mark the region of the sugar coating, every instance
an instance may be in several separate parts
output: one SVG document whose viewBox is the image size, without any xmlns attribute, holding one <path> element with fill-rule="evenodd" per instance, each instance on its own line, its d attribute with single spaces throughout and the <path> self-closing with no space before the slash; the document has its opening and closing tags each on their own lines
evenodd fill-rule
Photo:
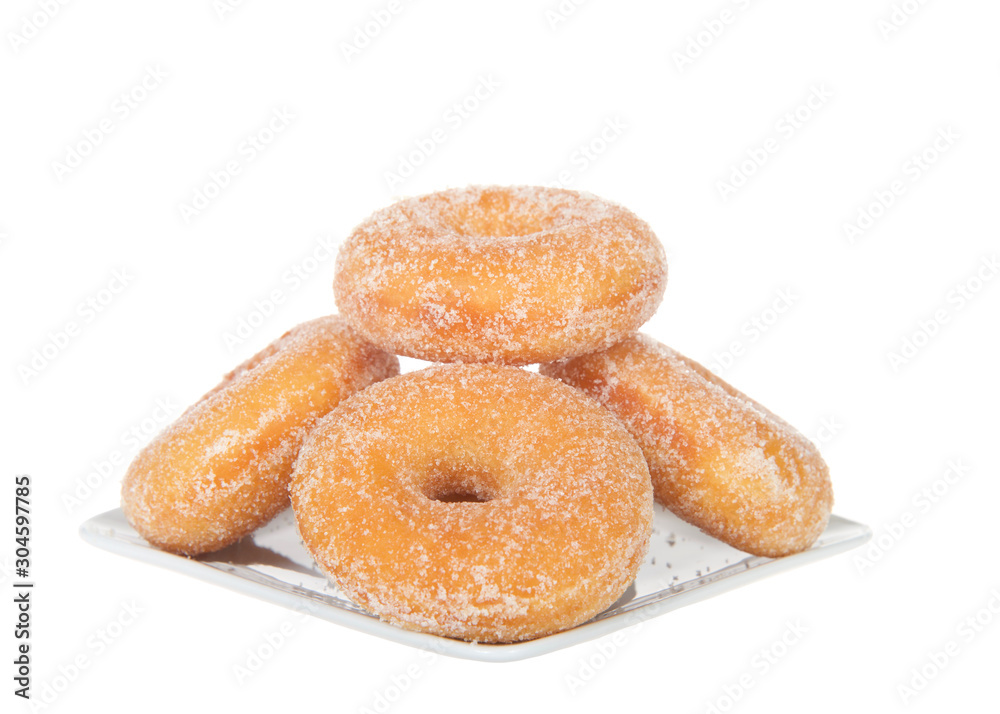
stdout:
<svg viewBox="0 0 1000 714">
<path fill-rule="evenodd" d="M 387 351 L 433 361 L 486 361 L 520 364 L 561 359 L 607 347 L 638 328 L 655 312 L 667 282 L 664 250 L 649 226 L 627 209 L 589 194 L 553 188 L 488 186 L 454 189 L 404 200 L 379 211 L 357 227 L 338 252 L 334 286 L 339 311 L 358 332 Z"/>
<path fill-rule="evenodd" d="M 807 549 L 822 532 L 829 519 L 833 499 L 828 469 L 816 447 L 793 427 L 698 364 L 645 335 L 635 335 L 602 352 L 542 366 L 541 372 L 582 390 L 613 412 L 637 439 L 647 459 L 657 500 L 677 515 L 728 544 L 752 554 L 775 557 Z"/>
<path fill-rule="evenodd" d="M 191 555 L 219 550 L 258 528 L 288 506 L 287 488 L 293 463 L 304 437 L 319 419 L 344 398 L 374 382 L 399 373 L 398 359 L 361 340 L 338 316 L 328 316 L 299 325 L 226 376 L 221 384 L 203 397 L 140 452 L 129 467 L 122 486 L 122 508 L 130 524 L 151 543 L 169 551 Z"/>
<path fill-rule="evenodd" d="M 385 620 L 406 628 L 478 642 L 511 642 L 537 637 L 582 623 L 614 603 L 633 580 L 646 551 L 652 523 L 652 491 L 648 470 L 638 445 L 617 420 L 594 401 L 556 381 L 517 368 L 483 364 L 441 365 L 386 380 L 339 404 L 306 439 L 295 467 L 289 492 L 301 537 L 321 568 L 358 603 Z M 458 493 L 477 496 L 481 502 L 449 502 L 435 499 Z"/>
</svg>

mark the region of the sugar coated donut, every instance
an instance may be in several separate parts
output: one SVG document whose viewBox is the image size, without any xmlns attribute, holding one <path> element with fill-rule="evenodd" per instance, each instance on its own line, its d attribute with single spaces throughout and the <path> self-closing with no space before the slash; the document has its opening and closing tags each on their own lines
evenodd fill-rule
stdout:
<svg viewBox="0 0 1000 714">
<path fill-rule="evenodd" d="M 580 624 L 610 606 L 630 584 L 646 551 L 652 521 L 652 496 L 648 470 L 639 448 L 620 423 L 591 399 L 553 380 L 517 368 L 486 364 L 440 365 L 387 380 L 341 403 L 307 438 L 295 467 L 290 492 L 300 534 L 319 565 L 352 599 L 383 619 L 408 629 L 479 642 L 509 642 L 534 638 Z"/>
<path fill-rule="evenodd" d="M 599 353 L 541 367 L 542 372 L 583 390 L 618 416 L 641 445 L 648 463 L 656 499 L 678 516 L 736 548 L 757 555 L 776 557 L 807 549 L 825 528 L 833 502 L 828 469 L 815 446 L 787 423 L 693 361 L 647 337 L 637 334 Z"/>
<path fill-rule="evenodd" d="M 222 383 L 194 405 L 139 453 L 126 473 L 122 490 L 122 508 L 130 524 L 150 543 L 176 553 L 191 555 L 219 550 L 258 528 L 288 506 L 287 488 L 293 463 L 305 435 L 317 420 L 347 396 L 371 383 L 399 373 L 398 360 L 363 341 L 338 317 L 331 316 L 301 324 L 227 375 Z"/>
<path fill-rule="evenodd" d="M 338 252 L 334 284 L 338 309 L 355 330 L 386 351 L 433 361 L 495 362 L 522 364 L 560 359 L 607 347 L 638 328 L 651 316 L 661 300 L 667 278 L 664 250 L 649 226 L 628 210 L 592 195 L 554 188 L 518 187 L 472 187 L 449 190 L 404 200 L 379 211 L 355 229 Z"/>
</svg>

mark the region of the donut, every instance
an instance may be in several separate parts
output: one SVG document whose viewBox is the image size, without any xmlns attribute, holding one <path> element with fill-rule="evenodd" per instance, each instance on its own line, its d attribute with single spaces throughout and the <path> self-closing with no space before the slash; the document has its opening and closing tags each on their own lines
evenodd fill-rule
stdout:
<svg viewBox="0 0 1000 714">
<path fill-rule="evenodd" d="M 322 570 L 357 603 L 384 620 L 407 629 L 476 642 L 500 643 L 531 639 L 580 624 L 610 606 L 632 582 L 646 551 L 652 523 L 652 492 L 647 466 L 635 441 L 608 412 L 576 390 L 532 372 L 496 364 L 439 365 L 386 380 L 343 402 L 318 425 L 303 445 L 290 485 L 292 506 L 303 542 Z"/>
<path fill-rule="evenodd" d="M 122 509 L 129 523 L 145 540 L 164 550 L 189 556 L 219 550 L 255 530 L 288 506 L 287 490 L 293 463 L 305 435 L 316 422 L 344 398 L 374 382 L 399 373 L 398 360 L 363 341 L 336 315 L 300 324 L 226 376 L 223 381 L 150 442 L 131 463 L 122 485 Z"/>
<path fill-rule="evenodd" d="M 541 372 L 586 392 L 618 417 L 640 444 L 649 466 L 656 500 L 684 520 L 736 548 L 755 555 L 778 557 L 807 549 L 824 530 L 831 512 L 832 494 L 828 468 L 815 446 L 793 427 L 692 360 L 646 336 L 634 335 L 602 352 L 541 366 Z"/>
<path fill-rule="evenodd" d="M 634 331 L 652 315 L 661 300 L 666 281 L 666 263 L 663 248 L 649 226 L 625 208 L 589 194 L 554 188 L 489 186 L 447 190 L 401 201 L 381 210 L 359 225 L 340 247 L 335 268 L 334 291 L 339 311 L 354 329 L 385 351 L 431 361 L 524 364 L 562 359 L 607 347 Z"/>
</svg>

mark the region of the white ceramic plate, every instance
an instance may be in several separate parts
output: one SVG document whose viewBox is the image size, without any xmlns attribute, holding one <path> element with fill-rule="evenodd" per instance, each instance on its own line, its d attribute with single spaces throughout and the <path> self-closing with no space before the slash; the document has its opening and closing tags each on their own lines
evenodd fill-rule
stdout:
<svg viewBox="0 0 1000 714">
<path fill-rule="evenodd" d="M 520 660 L 579 644 L 765 577 L 849 550 L 866 542 L 872 534 L 866 526 L 834 515 L 824 533 L 808 551 L 778 559 L 749 556 L 702 533 L 656 505 L 650 549 L 633 585 L 616 603 L 590 621 L 569 630 L 527 642 L 501 645 L 476 644 L 405 630 L 381 621 L 359 608 L 325 578 L 301 544 L 290 509 L 263 528 L 229 548 L 197 558 L 177 556 L 152 547 L 129 526 L 119 508 L 94 517 L 81 525 L 81 536 L 88 542 L 108 551 L 180 572 L 221 586 L 392 641 L 460 658 L 492 662 Z"/>
</svg>

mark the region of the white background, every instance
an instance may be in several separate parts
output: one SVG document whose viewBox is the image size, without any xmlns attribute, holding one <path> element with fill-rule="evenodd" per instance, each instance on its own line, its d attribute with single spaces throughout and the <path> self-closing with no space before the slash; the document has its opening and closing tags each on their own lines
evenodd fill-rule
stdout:
<svg viewBox="0 0 1000 714">
<path fill-rule="evenodd" d="M 0 282 L 3 292 L 2 518 L 4 710 L 13 704 L 11 580 L 13 475 L 33 477 L 34 685 L 37 695 L 82 656 L 86 666 L 47 708 L 53 711 L 356 711 L 369 706 L 414 662 L 422 675 L 390 709 L 401 712 L 564 710 L 603 712 L 641 706 L 671 712 L 939 711 L 996 699 L 991 683 L 1000 662 L 1000 571 L 995 524 L 1000 492 L 997 440 L 999 278 L 982 263 L 998 254 L 999 4 L 985 0 L 901 4 L 895 16 L 891 1 L 613 2 L 553 3 L 402 0 L 387 26 L 348 59 L 343 49 L 386 2 L 244 2 L 223 15 L 211 0 L 158 4 L 117 1 L 53 3 L 8 0 L 0 13 Z M 301 320 L 333 311 L 332 260 L 319 241 L 339 242 L 366 215 L 396 198 L 469 183 L 553 183 L 558 180 L 625 204 L 649 222 L 666 246 L 671 273 L 663 305 L 644 330 L 710 366 L 820 442 L 833 474 L 837 513 L 870 524 L 881 546 L 837 557 L 661 617 L 598 656 L 601 640 L 513 665 L 440 659 L 430 666 L 414 651 L 94 549 L 76 536 L 83 519 L 118 505 L 118 483 L 137 443 L 128 430 L 152 431 L 158 399 L 186 407 L 234 365 Z M 238 682 L 233 669 L 283 625 L 295 633 L 248 681 Z M 180 213 L 231 159 L 241 171 L 189 222 Z M 385 177 L 438 128 L 446 137 L 401 184 Z M 766 673 L 753 662 L 797 621 L 807 633 Z M 240 144 L 266 126 L 276 110 L 295 117 L 253 158 Z M 284 299 L 243 342 L 225 339 L 259 308 L 275 289 Z M 78 504 L 65 498 L 117 451 L 123 456 Z M 108 647 L 95 636 L 123 613 L 123 604 L 142 611 Z M 450 112 L 484 81 L 496 84 L 459 123 Z M 933 676 L 906 704 L 900 689 L 924 665 Z M 877 219 L 858 236 L 845 230 L 872 203 Z M 901 365 L 890 362 L 908 338 L 920 345 Z M 736 191 L 719 190 L 737 171 L 749 175 Z M 953 641 L 942 672 L 928 662 Z M 961 462 L 963 475 L 944 481 L 950 460 Z M 979 613 L 985 623 L 978 632 L 960 624 Z M 294 268 L 314 270 L 298 284 Z"/>
</svg>

